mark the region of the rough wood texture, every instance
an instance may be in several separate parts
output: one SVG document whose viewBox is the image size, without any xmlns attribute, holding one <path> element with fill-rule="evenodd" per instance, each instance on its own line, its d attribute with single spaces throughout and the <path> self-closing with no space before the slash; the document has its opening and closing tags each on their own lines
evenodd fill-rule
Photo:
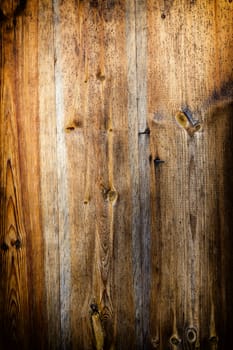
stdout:
<svg viewBox="0 0 233 350">
<path fill-rule="evenodd" d="M 24 16 L 14 17 L 10 15 L 1 24 L 1 117 L 0 121 L 1 135 L 0 161 L 1 165 L 1 231 L 0 235 L 1 243 L 1 294 L 0 298 L 1 311 L 1 340 L 0 345 L 2 349 L 30 348 L 33 343 L 34 348 L 41 347 L 45 338 L 46 320 L 44 309 L 44 266 L 43 241 L 41 226 L 40 203 L 40 172 L 39 151 L 38 106 L 37 45 L 38 41 L 37 34 L 37 3 L 28 5 Z"/>
<path fill-rule="evenodd" d="M 232 174 L 233 164 L 228 145 L 232 142 L 232 116 L 233 16 L 232 3 L 225 1 L 167 1 L 163 2 L 147 1 L 148 19 L 148 116 L 151 129 L 150 135 L 152 160 L 159 158 L 166 163 L 151 163 L 151 185 L 152 219 L 151 253 L 152 263 L 150 329 L 152 339 L 159 339 L 161 349 L 169 348 L 169 338 L 171 348 L 191 348 L 212 349 L 216 347 L 222 349 L 228 348 L 232 340 L 231 331 L 232 313 L 226 309 L 232 310 L 232 304 L 229 299 L 232 294 L 232 285 L 230 274 L 233 264 L 229 253 L 232 248 L 232 240 L 230 236 L 232 229 Z M 183 110 L 183 114 L 179 116 L 178 112 Z M 218 339 L 218 345 L 213 343 Z"/>
<path fill-rule="evenodd" d="M 229 0 L 210 1 L 172 0 L 37 0 L 0 0 L 1 56 L 0 150 L 0 349 L 98 349 L 183 349 L 224 350 L 233 348 L 233 281 L 232 277 L 233 171 L 232 146 L 233 136 L 233 3 Z"/>
</svg>

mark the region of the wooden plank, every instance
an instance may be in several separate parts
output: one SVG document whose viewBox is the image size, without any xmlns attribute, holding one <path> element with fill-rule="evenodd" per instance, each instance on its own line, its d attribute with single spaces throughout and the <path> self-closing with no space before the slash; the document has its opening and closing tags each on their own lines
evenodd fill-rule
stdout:
<svg viewBox="0 0 233 350">
<path fill-rule="evenodd" d="M 143 309 L 143 303 L 142 292 L 143 288 L 142 279 L 142 247 L 140 215 L 140 197 L 139 160 L 138 137 L 139 128 L 138 123 L 138 101 L 137 96 L 138 92 L 137 85 L 137 45 L 136 40 L 137 36 L 136 23 L 136 10 L 135 1 L 126 1 L 126 46 L 127 52 L 128 98 L 128 109 L 129 149 L 130 155 L 129 159 L 131 182 L 131 196 L 132 210 L 131 214 L 132 230 L 133 267 L 133 277 L 136 310 L 135 311 L 135 343 L 137 348 L 143 347 L 143 335 L 142 331 L 143 325 L 142 315 Z"/>
<path fill-rule="evenodd" d="M 57 14 L 59 14 L 56 34 L 59 38 L 59 49 L 57 57 L 57 64 L 63 80 L 64 121 L 63 130 L 67 155 L 68 202 L 70 225 L 69 231 L 71 262 L 70 317 L 71 340 L 73 348 L 100 348 L 103 341 L 106 348 L 134 348 L 134 307 L 132 283 L 131 210 L 130 204 L 128 159 L 127 81 L 125 41 L 125 9 L 124 2 L 87 2 L 68 2 L 58 3 Z M 101 328 L 98 317 L 102 319 Z M 118 40 L 120 34 L 122 40 Z"/>
<path fill-rule="evenodd" d="M 38 83 L 39 105 L 39 119 L 40 123 L 39 127 L 40 137 L 40 179 L 42 222 L 42 229 L 44 241 L 45 290 L 46 302 L 46 313 L 45 317 L 47 325 L 48 337 L 46 340 L 46 346 L 50 349 L 59 349 L 61 342 L 61 326 L 60 279 L 60 262 L 59 237 L 60 233 L 59 220 L 59 213 L 60 203 L 58 199 L 58 169 L 60 165 L 59 158 L 57 154 L 57 129 L 56 106 L 55 83 L 55 61 L 54 38 L 54 15 L 52 1 L 40 0 L 38 8 Z"/>
<path fill-rule="evenodd" d="M 2 342 L 0 347 L 12 349 L 18 348 L 29 349 L 33 343 L 35 348 L 41 348 L 45 336 L 44 317 L 44 302 L 43 289 L 44 285 L 43 270 L 43 246 L 40 217 L 38 140 L 37 67 L 37 4 L 30 4 L 26 10 L 24 5 L 14 2 L 8 10 L 1 24 L 1 139 L 1 226 L 1 243 L 2 247 L 1 254 L 1 320 L 3 332 L 1 332 Z"/>
<path fill-rule="evenodd" d="M 69 54 L 69 50 L 67 46 L 67 53 L 62 53 L 63 45 L 59 20 L 61 16 L 60 13 L 60 1 L 54 1 L 53 12 L 54 10 L 54 35 L 55 55 L 56 59 L 55 66 L 56 105 L 56 113 L 57 127 L 56 131 L 57 137 L 57 157 L 58 187 L 58 199 L 59 221 L 59 243 L 60 275 L 60 298 L 61 320 L 61 346 L 69 348 L 71 343 L 70 324 L 70 306 L 71 283 L 70 236 L 69 207 L 68 177 L 67 176 L 67 155 L 66 148 L 65 131 L 64 127 L 66 110 L 65 109 L 65 105 L 68 101 L 66 93 L 67 86 L 65 78 L 66 68 L 61 65 Z M 69 1 L 65 4 L 69 12 Z"/>
<path fill-rule="evenodd" d="M 217 345 L 224 349 L 232 339 L 227 330 L 231 320 L 230 313 L 225 308 L 230 305 L 226 296 L 232 294 L 232 284 L 227 284 L 226 280 L 229 276 L 229 268 L 232 264 L 232 259 L 229 254 L 230 244 L 229 232 L 232 225 L 232 192 L 230 188 L 232 169 L 232 164 L 226 145 L 232 141 L 231 107 L 232 95 L 232 3 L 227 2 L 147 1 L 148 29 L 148 116 L 151 129 L 151 147 L 152 241 L 152 270 L 150 320 L 150 340 L 154 346 L 190 349 L 194 347 L 214 349 Z M 195 131 L 194 120 L 199 120 L 201 127 Z M 186 107 L 186 114 L 176 114 Z M 158 158 L 166 162 L 160 164 Z"/>
<path fill-rule="evenodd" d="M 135 320 L 136 344 L 136 349 L 141 349 L 146 346 L 148 327 L 149 296 L 148 293 L 150 277 L 150 185 L 149 150 L 149 141 L 150 131 L 147 124 L 147 76 L 146 72 L 147 54 L 147 40 L 146 35 L 147 31 L 146 4 L 144 1 L 127 1 L 126 15 L 127 37 L 128 73 L 129 96 L 128 99 L 128 115 L 130 162 L 131 179 L 132 183 L 131 191 L 132 205 L 132 233 L 133 255 L 134 277 L 134 283 L 136 310 Z"/>
<path fill-rule="evenodd" d="M 33 346 L 36 350 L 42 348 L 47 334 L 46 327 L 44 289 L 44 250 L 43 235 L 41 227 L 40 176 L 39 142 L 38 91 L 38 70 L 37 66 L 38 58 L 38 53 L 37 49 L 38 41 L 38 8 L 37 3 L 31 2 L 20 2 L 20 6 L 16 8 L 16 36 L 15 40 L 17 53 L 17 65 L 15 69 L 15 73 L 17 81 L 16 86 L 17 91 L 15 98 L 18 102 L 18 113 L 17 117 L 19 137 L 19 144 L 21 175 L 22 179 L 21 184 L 25 229 L 27 233 L 27 252 L 28 282 L 30 335 L 29 340 L 29 348 Z"/>
<path fill-rule="evenodd" d="M 151 274 L 150 250 L 151 244 L 151 220 L 150 189 L 150 129 L 148 124 L 147 111 L 148 108 L 147 103 L 147 24 L 146 1 L 135 1 L 136 9 L 136 60 L 137 78 L 136 76 L 137 92 L 137 103 L 138 125 L 138 146 L 139 168 L 139 188 L 140 210 L 140 229 L 139 233 L 141 237 L 142 274 L 142 284 L 141 297 L 143 301 L 142 314 L 142 334 L 143 344 L 138 346 L 138 348 L 148 348 L 148 341 L 149 319 L 149 312 L 150 296 L 148 292 L 150 288 Z"/>
</svg>

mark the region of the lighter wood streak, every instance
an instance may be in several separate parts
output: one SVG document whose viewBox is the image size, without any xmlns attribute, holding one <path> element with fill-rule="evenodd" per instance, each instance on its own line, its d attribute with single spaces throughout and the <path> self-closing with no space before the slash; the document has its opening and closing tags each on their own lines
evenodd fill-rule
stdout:
<svg viewBox="0 0 233 350">
<path fill-rule="evenodd" d="M 55 349 L 59 347 L 60 339 L 60 309 L 59 276 L 60 272 L 59 265 L 59 243 L 58 234 L 59 230 L 58 213 L 57 163 L 56 144 L 56 126 L 55 103 L 54 60 L 53 29 L 53 19 L 52 6 L 48 7 L 47 0 L 41 0 L 39 7 L 39 25 L 38 29 L 39 37 L 38 49 L 39 54 L 38 58 L 39 74 L 39 93 L 40 97 L 39 102 L 40 136 L 40 160 L 41 170 L 40 174 L 42 223 L 42 227 L 44 239 L 45 259 L 45 276 L 47 316 L 48 324 L 48 345 L 50 349 Z"/>
<path fill-rule="evenodd" d="M 65 350 L 68 346 L 69 348 L 71 334 L 70 333 L 70 299 L 71 277 L 70 244 L 69 210 L 67 174 L 67 156 L 64 129 L 64 116 L 63 77 L 60 61 L 61 57 L 61 41 L 59 20 L 60 16 L 59 6 L 60 2 L 59 0 L 54 0 L 53 6 L 54 10 L 54 36 L 55 56 L 57 60 L 55 67 L 56 103 L 57 131 L 57 154 L 58 168 L 57 166 L 58 174 L 58 196 L 59 218 L 59 239 L 60 261 L 60 296 L 61 318 L 61 329 L 62 345 Z"/>
</svg>

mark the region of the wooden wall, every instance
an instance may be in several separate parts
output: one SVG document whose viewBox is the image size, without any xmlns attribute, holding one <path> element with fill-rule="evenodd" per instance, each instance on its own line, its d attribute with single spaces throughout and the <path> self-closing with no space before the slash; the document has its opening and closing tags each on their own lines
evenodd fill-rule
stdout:
<svg viewBox="0 0 233 350">
<path fill-rule="evenodd" d="M 174 350 L 178 349 L 229 350 L 233 347 L 233 237 L 233 4 L 231 0 L 0 0 L 1 68 L 0 160 L 0 350 L 49 349 L 147 349 Z"/>
</svg>

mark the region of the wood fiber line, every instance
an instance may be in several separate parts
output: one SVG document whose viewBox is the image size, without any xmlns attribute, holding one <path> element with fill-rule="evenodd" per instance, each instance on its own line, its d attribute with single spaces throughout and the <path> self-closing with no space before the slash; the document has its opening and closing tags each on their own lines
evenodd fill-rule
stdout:
<svg viewBox="0 0 233 350">
<path fill-rule="evenodd" d="M 2 330 L 1 334 L 2 348 L 14 349 L 16 348 L 27 349 L 31 348 L 31 344 L 35 342 L 35 349 L 42 347 L 44 335 L 43 313 L 44 308 L 43 289 L 44 284 L 43 273 L 43 247 L 41 229 L 39 199 L 39 175 L 37 115 L 37 51 L 35 50 L 37 41 L 37 7 L 32 4 L 25 10 L 24 16 L 20 15 L 14 18 L 10 16 L 1 23 L 1 143 L 1 223 L 1 277 L 1 318 Z"/>
<path fill-rule="evenodd" d="M 151 131 L 150 135 L 152 156 L 151 161 L 152 226 L 151 249 L 152 253 L 151 282 L 150 336 L 153 346 L 189 349 L 195 348 L 224 349 L 227 341 L 232 342 L 226 322 L 231 323 L 231 313 L 224 311 L 227 304 L 232 311 L 232 306 L 227 299 L 232 292 L 232 284 L 226 282 L 232 260 L 228 252 L 232 245 L 229 236 L 232 224 L 229 214 L 232 208 L 231 179 L 232 168 L 227 146 L 232 136 L 231 112 L 232 90 L 231 86 L 232 76 L 232 3 L 223 1 L 215 2 L 163 2 L 149 1 L 147 5 L 148 23 L 148 109 Z M 186 111 L 180 119 L 177 111 Z M 195 121 L 201 126 L 194 129 Z M 159 158 L 165 163 L 158 162 Z"/>
</svg>

